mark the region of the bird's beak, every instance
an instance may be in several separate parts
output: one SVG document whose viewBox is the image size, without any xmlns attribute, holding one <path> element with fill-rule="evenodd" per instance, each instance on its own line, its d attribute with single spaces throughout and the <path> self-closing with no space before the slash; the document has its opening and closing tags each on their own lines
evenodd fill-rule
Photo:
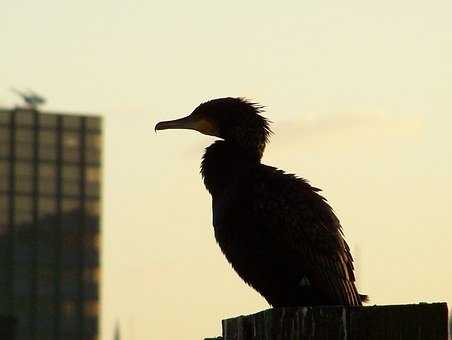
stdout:
<svg viewBox="0 0 452 340">
<path fill-rule="evenodd" d="M 155 127 L 155 131 L 159 130 L 172 129 L 188 129 L 195 130 L 207 135 L 215 136 L 219 137 L 218 129 L 214 123 L 207 119 L 203 117 L 194 116 L 190 115 L 183 118 L 168 121 L 164 121 L 157 123 Z"/>
</svg>

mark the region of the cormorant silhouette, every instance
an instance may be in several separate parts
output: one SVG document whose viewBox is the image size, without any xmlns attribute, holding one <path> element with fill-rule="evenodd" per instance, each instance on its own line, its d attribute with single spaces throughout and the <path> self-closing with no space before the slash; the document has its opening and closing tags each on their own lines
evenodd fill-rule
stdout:
<svg viewBox="0 0 452 340">
<path fill-rule="evenodd" d="M 257 290 L 274 307 L 309 305 L 361 305 L 367 298 L 359 294 L 355 285 L 352 256 L 343 236 L 340 223 L 327 202 L 319 193 L 320 189 L 311 186 L 306 180 L 261 163 L 261 158 L 271 133 L 268 120 L 261 115 L 263 108 L 242 98 L 221 98 L 202 103 L 187 117 L 170 121 L 158 122 L 155 130 L 174 129 L 190 129 L 221 138 L 207 148 L 201 164 L 201 171 L 204 183 L 212 198 L 214 234 L 221 250 L 242 279 Z"/>
</svg>

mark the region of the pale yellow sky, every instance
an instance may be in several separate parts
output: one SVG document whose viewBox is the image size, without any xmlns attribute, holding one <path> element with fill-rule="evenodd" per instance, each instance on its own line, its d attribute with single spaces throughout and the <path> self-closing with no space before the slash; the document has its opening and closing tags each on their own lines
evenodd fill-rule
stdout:
<svg viewBox="0 0 452 340">
<path fill-rule="evenodd" d="M 102 340 L 111 339 L 115 321 L 119 319 L 124 339 L 193 339 L 220 334 L 220 319 L 267 309 L 264 299 L 240 281 L 222 255 L 214 241 L 211 223 L 210 198 L 200 182 L 199 162 L 204 148 L 214 139 L 191 132 L 173 131 L 156 134 L 152 131 L 156 121 L 181 116 L 206 99 L 224 96 L 246 96 L 266 105 L 275 133 L 263 161 L 303 176 L 322 189 L 343 223 L 347 239 L 358 258 L 360 288 L 377 304 L 407 303 L 423 301 L 452 301 L 452 138 L 449 131 L 452 124 L 452 29 L 450 1 L 333 1 L 266 3 L 257 1 L 220 3 L 204 1 L 179 2 L 117 1 L 45 1 L 35 2 L 17 1 L 5 3 L 0 14 L 0 106 L 17 103 L 8 87 L 30 87 L 48 97 L 47 109 L 102 113 L 105 118 L 104 222 L 103 231 Z"/>
</svg>

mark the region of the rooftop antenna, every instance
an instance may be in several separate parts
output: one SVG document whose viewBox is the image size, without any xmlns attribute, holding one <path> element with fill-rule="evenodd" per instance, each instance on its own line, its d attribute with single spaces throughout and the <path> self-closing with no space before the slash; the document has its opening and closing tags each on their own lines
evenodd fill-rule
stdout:
<svg viewBox="0 0 452 340">
<path fill-rule="evenodd" d="M 115 326 L 114 334 L 114 338 L 112 339 L 116 340 L 120 340 L 121 338 L 120 331 L 120 327 L 119 320 L 117 320 Z"/>
<path fill-rule="evenodd" d="M 29 89 L 26 90 L 28 91 L 21 91 L 11 87 L 11 91 L 20 96 L 25 103 L 27 108 L 35 110 L 37 110 L 39 106 L 45 104 L 46 100 L 43 96 L 39 95 L 35 92 Z"/>
</svg>

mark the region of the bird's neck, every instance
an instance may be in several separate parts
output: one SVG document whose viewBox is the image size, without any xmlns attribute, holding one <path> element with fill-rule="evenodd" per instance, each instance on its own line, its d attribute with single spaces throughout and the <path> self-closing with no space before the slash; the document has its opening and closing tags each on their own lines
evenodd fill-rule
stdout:
<svg viewBox="0 0 452 340">
<path fill-rule="evenodd" d="M 247 171 L 259 163 L 262 156 L 263 148 L 257 149 L 252 149 L 240 146 L 235 143 L 226 141 L 216 141 L 206 149 L 201 165 L 201 173 L 207 190 L 213 195 L 220 194 L 224 189 L 233 184 L 239 179 L 240 175 Z"/>
</svg>

